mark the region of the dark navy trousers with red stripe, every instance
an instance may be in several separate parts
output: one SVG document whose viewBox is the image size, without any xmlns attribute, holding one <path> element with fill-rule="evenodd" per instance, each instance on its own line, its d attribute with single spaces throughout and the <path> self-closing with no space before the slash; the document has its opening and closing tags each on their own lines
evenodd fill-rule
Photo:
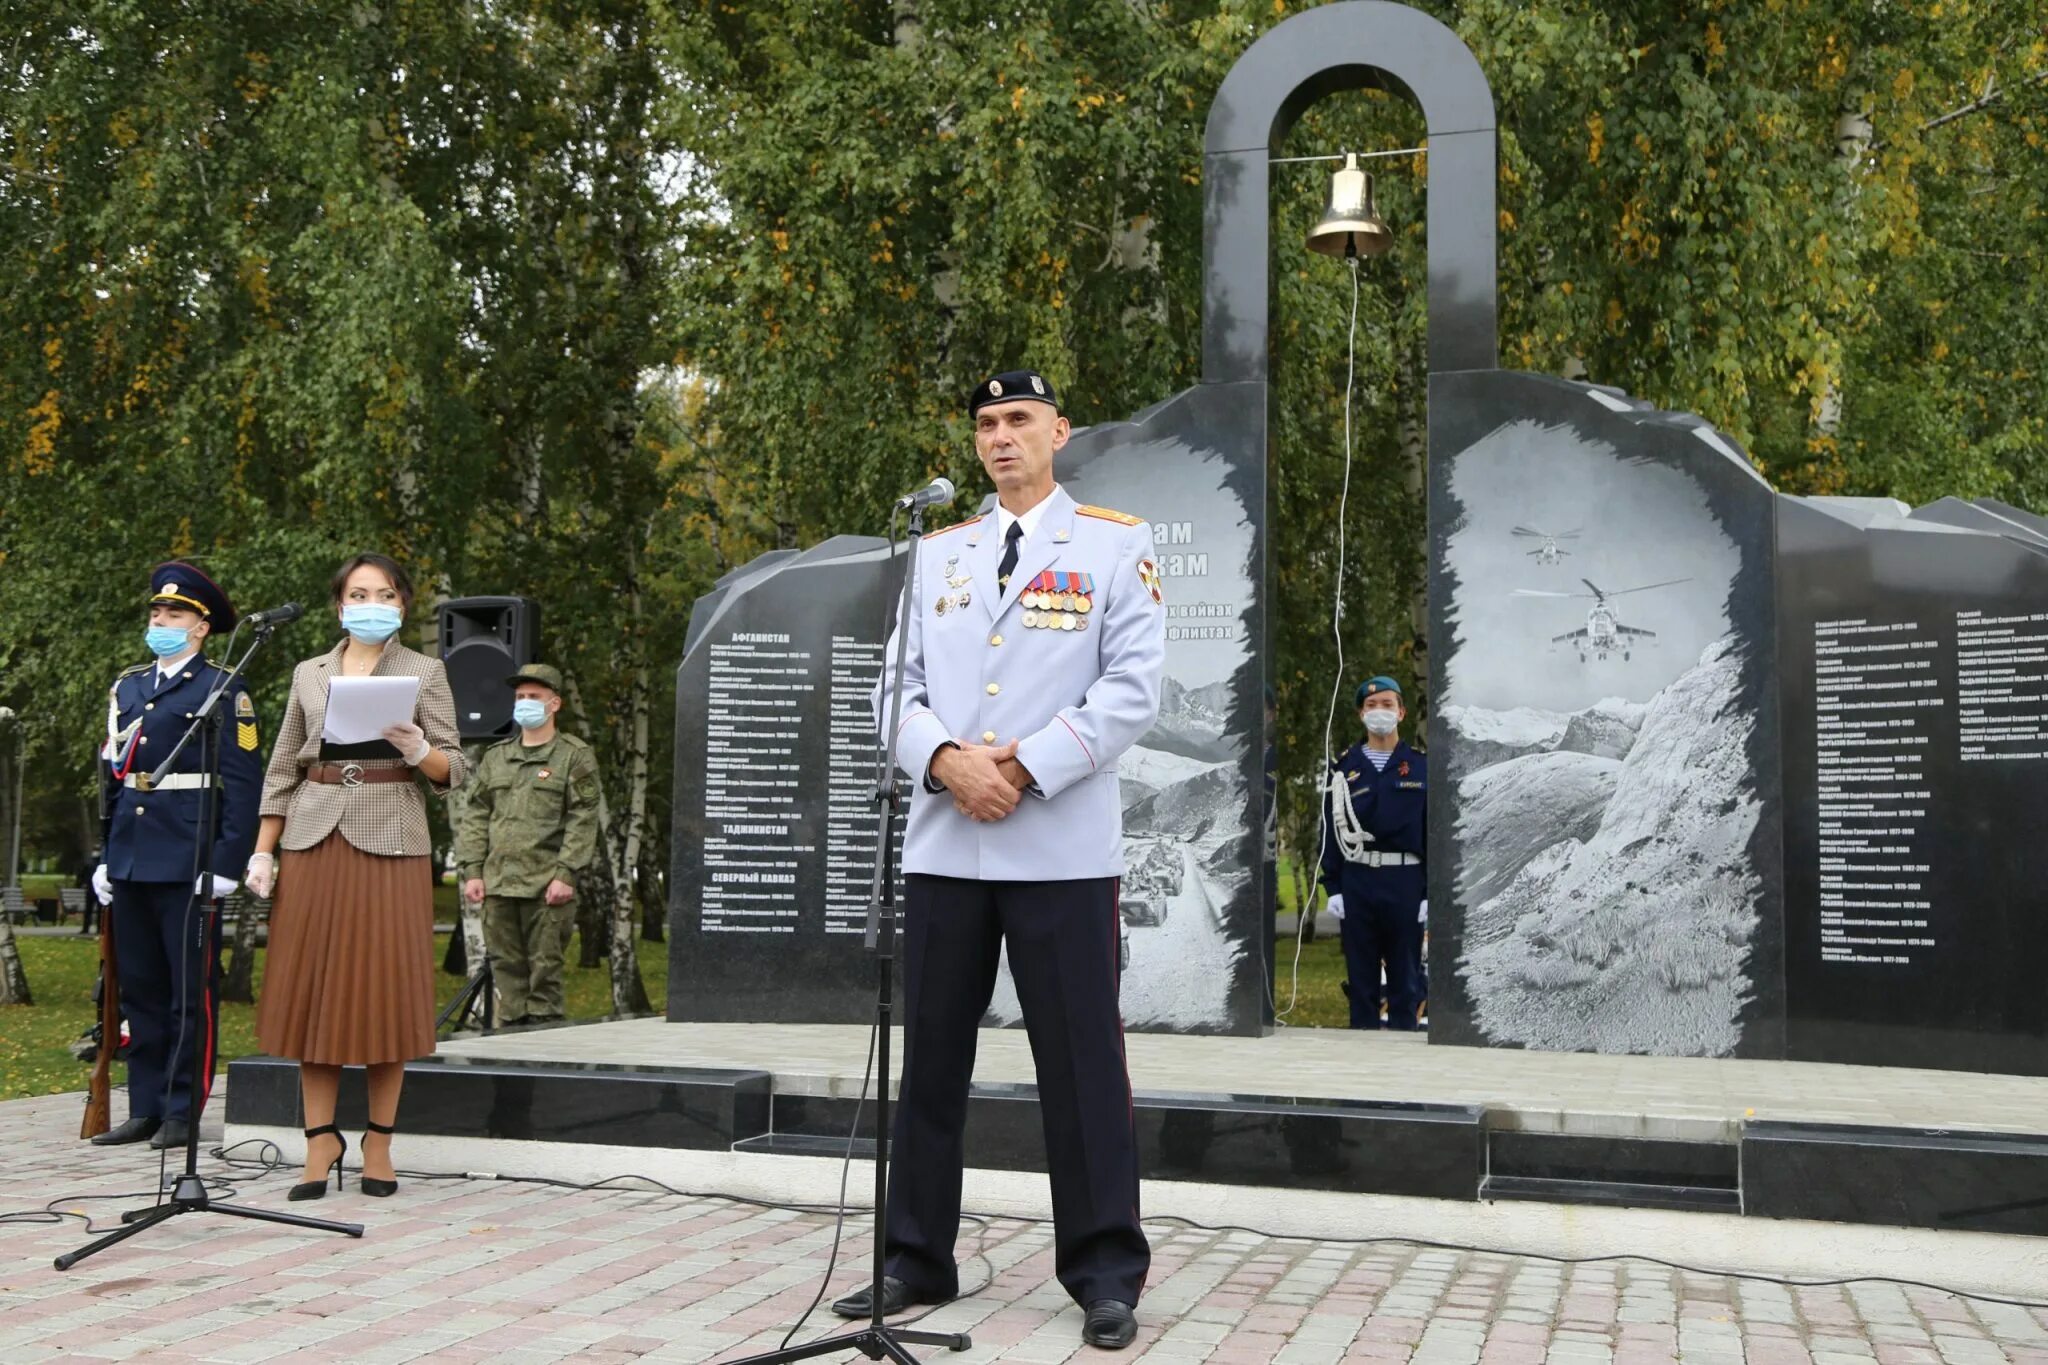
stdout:
<svg viewBox="0 0 2048 1365">
<path fill-rule="evenodd" d="M 220 964 L 219 913 L 214 901 L 193 901 L 190 883 L 114 881 L 110 910 L 122 1010 L 129 1023 L 128 1083 L 130 1115 L 184 1120 L 203 1107 L 212 1083 L 216 1054 Z M 194 1048 L 200 1051 L 202 1093 L 196 1106 L 191 1093 L 191 1061 Z"/>
<path fill-rule="evenodd" d="M 987 882 L 914 874 L 907 877 L 903 952 L 905 1063 L 894 1120 L 887 1222 L 888 1272 L 933 1298 L 953 1297 L 960 1289 L 954 1249 L 960 1221 L 965 1122 L 979 1026 L 990 1002 L 1000 954 L 1005 947 L 1034 1057 L 1054 1214 L 1057 1278 L 1079 1304 L 1105 1298 L 1135 1304 L 1144 1285 L 1151 1254 L 1139 1221 L 1137 1151 L 1119 1005 L 1118 878 L 1044 882 Z"/>
</svg>

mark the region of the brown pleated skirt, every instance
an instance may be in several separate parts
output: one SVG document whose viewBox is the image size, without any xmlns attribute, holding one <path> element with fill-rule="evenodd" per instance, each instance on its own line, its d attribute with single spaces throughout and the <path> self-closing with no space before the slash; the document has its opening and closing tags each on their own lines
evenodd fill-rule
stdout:
<svg viewBox="0 0 2048 1365">
<path fill-rule="evenodd" d="M 435 1051 L 435 949 L 430 858 L 380 856 L 360 851 L 336 831 L 310 850 L 281 852 L 256 1029 L 259 1043 L 268 1054 L 318 1064 L 362 1065 L 409 1060 Z"/>
</svg>

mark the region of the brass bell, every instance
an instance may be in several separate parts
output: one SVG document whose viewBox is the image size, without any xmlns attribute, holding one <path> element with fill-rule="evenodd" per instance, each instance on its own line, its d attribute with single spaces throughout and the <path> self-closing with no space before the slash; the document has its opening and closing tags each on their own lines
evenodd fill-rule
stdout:
<svg viewBox="0 0 2048 1365">
<path fill-rule="evenodd" d="M 1344 166 L 1333 174 L 1328 206 L 1305 240 L 1309 249 L 1327 255 L 1345 258 L 1383 255 L 1392 245 L 1392 233 L 1379 215 L 1374 201 L 1373 176 L 1358 168 L 1356 154 L 1346 152 Z"/>
</svg>

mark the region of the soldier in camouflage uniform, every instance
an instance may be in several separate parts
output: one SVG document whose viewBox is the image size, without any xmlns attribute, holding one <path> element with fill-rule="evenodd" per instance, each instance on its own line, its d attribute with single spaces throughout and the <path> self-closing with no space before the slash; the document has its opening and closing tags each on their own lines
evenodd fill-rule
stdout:
<svg viewBox="0 0 2048 1365">
<path fill-rule="evenodd" d="M 590 745 L 556 729 L 562 677 L 551 665 L 528 665 L 506 681 L 515 688 L 514 714 L 522 733 L 487 750 L 471 782 L 455 850 L 468 902 L 482 904 L 486 942 L 505 1024 L 553 1022 L 563 1018 L 562 958 L 575 918 L 575 877 L 594 860 L 597 836 L 598 775 Z"/>
</svg>

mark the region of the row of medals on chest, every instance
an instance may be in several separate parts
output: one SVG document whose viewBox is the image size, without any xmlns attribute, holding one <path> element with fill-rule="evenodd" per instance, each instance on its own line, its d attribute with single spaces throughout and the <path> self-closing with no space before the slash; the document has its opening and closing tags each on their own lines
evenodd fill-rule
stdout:
<svg viewBox="0 0 2048 1365">
<path fill-rule="evenodd" d="M 1019 600 L 1024 609 L 1020 620 L 1025 627 L 1071 631 L 1086 631 L 1087 615 L 1093 611 L 1092 594 L 1034 589 L 1023 592 Z M 937 599 L 934 610 L 940 616 L 972 604 L 972 591 L 961 591 Z M 954 557 L 945 562 L 944 571 L 949 589 L 965 589 L 971 582 L 971 575 L 958 574 L 958 558 Z"/>
</svg>

